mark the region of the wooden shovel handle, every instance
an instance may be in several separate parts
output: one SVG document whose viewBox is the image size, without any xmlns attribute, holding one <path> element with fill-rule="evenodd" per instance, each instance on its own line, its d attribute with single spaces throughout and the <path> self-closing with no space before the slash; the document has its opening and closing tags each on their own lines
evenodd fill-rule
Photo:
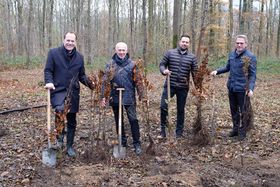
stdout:
<svg viewBox="0 0 280 187">
<path fill-rule="evenodd" d="M 51 109 L 50 94 L 50 89 L 47 89 L 47 125 L 48 139 L 48 143 L 50 147 L 50 139 L 51 123 Z"/>
</svg>

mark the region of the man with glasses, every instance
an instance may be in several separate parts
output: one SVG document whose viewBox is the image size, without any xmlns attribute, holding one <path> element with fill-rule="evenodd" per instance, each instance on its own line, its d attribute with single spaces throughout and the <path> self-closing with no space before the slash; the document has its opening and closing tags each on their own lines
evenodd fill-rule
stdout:
<svg viewBox="0 0 280 187">
<path fill-rule="evenodd" d="M 238 136 L 240 140 L 246 139 L 246 133 L 248 125 L 245 122 L 245 120 L 242 115 L 245 111 L 245 101 L 249 102 L 250 97 L 252 97 L 256 79 L 256 67 L 257 61 L 255 55 L 247 49 L 248 40 L 246 35 L 237 35 L 235 39 L 235 48 L 230 54 L 226 66 L 211 72 L 211 75 L 215 76 L 216 75 L 228 72 L 230 72 L 227 84 L 228 90 L 229 101 L 232 119 L 233 125 L 233 130 L 229 133 L 229 137 L 233 137 Z"/>
</svg>

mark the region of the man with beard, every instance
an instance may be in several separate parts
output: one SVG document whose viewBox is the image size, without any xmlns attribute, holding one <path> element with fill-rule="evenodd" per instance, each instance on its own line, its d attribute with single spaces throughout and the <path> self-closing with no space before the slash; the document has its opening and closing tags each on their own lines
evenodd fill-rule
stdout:
<svg viewBox="0 0 280 187">
<path fill-rule="evenodd" d="M 192 74 L 193 79 L 198 68 L 197 63 L 196 56 L 189 51 L 188 48 L 190 44 L 190 35 L 181 35 L 179 43 L 179 47 L 174 49 L 169 50 L 164 54 L 163 58 L 160 63 L 159 68 L 162 75 L 166 76 L 170 76 L 170 95 L 171 99 L 176 94 L 177 112 L 176 137 L 177 138 L 181 138 L 183 135 L 184 124 L 185 110 L 185 106 L 187 98 L 189 87 L 190 74 Z M 167 84 L 167 79 L 164 84 L 163 92 L 161 97 L 160 112 L 160 120 L 161 126 L 160 137 L 165 139 L 166 135 L 166 131 L 168 110 L 168 103 L 166 102 L 168 97 Z"/>
</svg>

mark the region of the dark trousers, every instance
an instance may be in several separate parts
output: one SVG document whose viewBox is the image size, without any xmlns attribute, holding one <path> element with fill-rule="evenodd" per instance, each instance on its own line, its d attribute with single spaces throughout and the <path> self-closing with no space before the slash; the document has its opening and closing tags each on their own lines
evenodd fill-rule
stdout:
<svg viewBox="0 0 280 187">
<path fill-rule="evenodd" d="M 245 129 L 246 124 L 241 120 L 242 118 L 242 114 L 244 111 L 244 107 L 245 95 L 246 97 L 245 92 L 233 92 L 229 91 L 228 95 L 229 97 L 229 101 L 231 114 L 233 125 L 233 131 L 235 132 L 242 133 L 246 133 Z"/>
<path fill-rule="evenodd" d="M 74 143 L 74 139 L 76 128 L 77 123 L 76 118 L 76 113 L 68 113 L 67 116 L 67 135 L 66 133 L 67 139 L 67 148 L 72 147 Z"/>
<path fill-rule="evenodd" d="M 133 140 L 133 144 L 134 146 L 138 144 L 140 144 L 140 136 L 139 125 L 136 113 L 136 106 L 134 105 L 126 105 L 122 107 L 122 145 L 125 146 L 126 146 L 127 143 L 127 139 L 124 126 L 124 121 L 123 108 L 125 108 L 129 122 L 131 127 L 131 131 Z M 119 111 L 119 107 L 117 106 L 112 106 L 113 111 L 116 125 L 116 130 L 118 134 L 118 129 Z"/>
<path fill-rule="evenodd" d="M 67 123 L 67 130 L 66 134 L 67 140 L 67 148 L 72 147 L 74 143 L 74 139 L 76 128 L 77 123 L 76 118 L 76 113 L 69 113 L 66 115 Z M 57 106 L 55 108 L 56 113 L 62 113 L 64 109 L 64 104 Z M 65 127 L 62 131 L 61 135 L 60 135 L 57 137 L 59 141 L 63 142 L 64 137 L 65 133 Z M 59 120 L 63 120 L 65 119 L 61 119 Z M 56 118 L 58 117 L 57 115 Z"/>
<path fill-rule="evenodd" d="M 176 134 L 177 136 L 181 136 L 183 133 L 184 126 L 185 110 L 185 106 L 187 98 L 188 93 L 188 89 L 184 88 L 177 88 L 171 87 L 170 90 L 170 96 L 171 98 L 175 96 L 173 95 L 176 95 L 177 111 L 177 115 Z M 161 132 L 164 133 L 165 133 L 165 129 L 167 126 L 168 106 L 167 102 L 166 102 L 168 98 L 167 99 L 168 94 L 167 92 L 167 88 L 165 85 L 161 98 L 161 102 L 160 106 L 161 110 L 160 116 L 161 124 Z"/>
</svg>

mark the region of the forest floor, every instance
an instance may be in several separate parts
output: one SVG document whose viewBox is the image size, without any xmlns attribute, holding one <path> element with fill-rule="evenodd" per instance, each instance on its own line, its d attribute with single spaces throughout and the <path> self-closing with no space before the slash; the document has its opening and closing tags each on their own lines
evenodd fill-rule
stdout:
<svg viewBox="0 0 280 187">
<path fill-rule="evenodd" d="M 231 129 L 231 120 L 228 102 L 226 85 L 227 75 L 217 76 L 212 83 L 215 87 L 214 95 L 207 97 L 203 107 L 203 128 L 209 132 L 209 144 L 203 146 L 194 144 L 195 135 L 192 130 L 192 125 L 195 121 L 196 113 L 195 98 L 189 93 L 186 110 L 184 137 L 174 141 L 169 139 L 165 140 L 159 139 L 159 106 L 164 78 L 158 73 L 153 73 L 147 77 L 153 84 L 154 88 L 149 95 L 149 118 L 148 125 L 146 120 L 147 112 L 143 112 L 140 104 L 138 110 L 138 116 L 140 124 L 143 153 L 140 157 L 135 155 L 131 141 L 130 129 L 126 119 L 125 123 L 129 139 L 126 158 L 122 159 L 114 158 L 112 152 L 113 148 L 112 141 L 117 139 L 112 113 L 108 107 L 104 116 L 97 112 L 91 104 L 92 93 L 89 89 L 82 85 L 80 109 L 74 147 L 78 154 L 76 158 L 70 158 L 66 155 L 64 150 L 58 152 L 56 168 L 45 167 L 42 163 L 42 152 L 47 146 L 46 124 L 47 120 L 46 107 L 8 113 L 0 115 L 0 187 L 13 186 L 160 186 L 256 186 L 276 187 L 280 185 L 280 79 L 280 75 L 258 75 L 255 92 L 252 101 L 254 112 L 254 128 L 248 134 L 247 138 L 241 142 L 235 138 L 230 138 L 226 135 Z M 0 70 L 0 112 L 11 109 L 35 106 L 46 104 L 47 94 L 43 87 L 43 68 L 28 70 L 23 69 L 11 70 Z M 154 142 L 152 148 L 155 154 L 147 154 L 145 151 L 149 144 L 148 131 Z M 173 100 L 171 111 L 172 120 L 175 125 L 175 103 Z M 98 129 L 105 133 L 105 139 L 98 140 L 97 135 Z M 215 123 L 210 123 L 213 118 Z"/>
</svg>

